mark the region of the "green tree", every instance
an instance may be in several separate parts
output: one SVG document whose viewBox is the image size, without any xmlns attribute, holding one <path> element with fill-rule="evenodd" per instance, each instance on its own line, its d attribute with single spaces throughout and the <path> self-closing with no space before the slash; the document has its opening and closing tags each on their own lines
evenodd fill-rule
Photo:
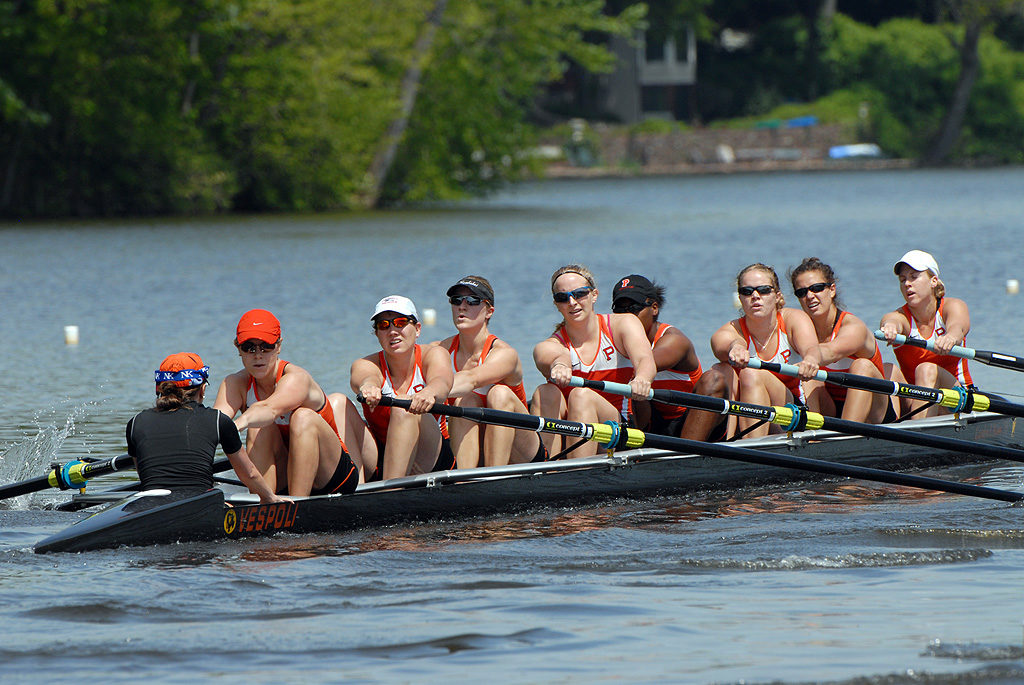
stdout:
<svg viewBox="0 0 1024 685">
<path fill-rule="evenodd" d="M 517 177 L 531 162 L 523 153 L 531 139 L 531 128 L 525 120 L 540 87 L 561 77 L 571 59 L 594 71 L 611 69 L 614 58 L 604 47 L 588 40 L 588 36 L 616 33 L 630 36 L 639 27 L 645 7 L 636 4 L 611 17 L 603 13 L 604 3 L 599 0 L 450 0 L 439 29 L 407 131 L 381 195 L 383 202 L 457 197 L 466 193 L 483 192 L 504 180 Z"/>
</svg>

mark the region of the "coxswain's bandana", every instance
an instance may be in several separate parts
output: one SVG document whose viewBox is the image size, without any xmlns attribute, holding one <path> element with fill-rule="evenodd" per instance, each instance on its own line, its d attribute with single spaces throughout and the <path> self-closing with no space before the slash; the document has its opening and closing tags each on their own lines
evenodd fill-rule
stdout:
<svg viewBox="0 0 1024 685">
<path fill-rule="evenodd" d="M 209 367 L 204 364 L 200 356 L 196 354 L 183 352 L 170 355 L 164 359 L 159 368 L 155 373 L 155 381 L 157 385 L 164 382 L 173 382 L 179 387 L 192 387 L 201 385 L 208 380 Z"/>
<path fill-rule="evenodd" d="M 199 369 L 185 369 L 178 371 L 155 371 L 155 383 L 170 382 L 174 382 L 181 387 L 188 387 L 200 385 L 208 380 L 209 366 L 204 366 Z"/>
</svg>

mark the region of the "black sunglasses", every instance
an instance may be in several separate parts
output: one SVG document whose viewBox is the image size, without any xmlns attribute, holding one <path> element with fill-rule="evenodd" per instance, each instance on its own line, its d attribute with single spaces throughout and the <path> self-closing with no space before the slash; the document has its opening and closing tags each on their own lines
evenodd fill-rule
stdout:
<svg viewBox="0 0 1024 685">
<path fill-rule="evenodd" d="M 798 288 L 794 290 L 794 294 L 798 299 L 802 299 L 808 292 L 819 293 L 823 291 L 831 285 L 831 283 L 819 282 L 806 287 Z"/>
<path fill-rule="evenodd" d="M 562 291 L 553 293 L 553 300 L 557 303 L 567 303 L 570 298 L 577 300 L 577 301 L 589 295 L 593 288 L 589 286 L 585 286 L 569 291 Z"/>
<path fill-rule="evenodd" d="M 620 299 L 612 303 L 612 313 L 623 313 L 636 314 L 650 306 L 649 302 L 642 303 L 629 299 Z"/>
<path fill-rule="evenodd" d="M 774 286 L 768 285 L 761 285 L 759 286 L 742 286 L 738 288 L 738 293 L 743 296 L 751 296 L 755 291 L 759 294 L 764 296 L 770 294 L 775 290 Z"/>
<path fill-rule="evenodd" d="M 238 347 L 241 352 L 249 354 L 257 353 L 257 351 L 265 353 L 272 352 L 276 347 L 276 343 L 272 344 L 264 342 L 258 342 L 250 340 L 239 344 Z"/>
<path fill-rule="evenodd" d="M 452 296 L 448 298 L 451 305 L 458 306 L 464 302 L 470 306 L 476 306 L 482 303 L 484 300 L 479 297 L 467 295 L 461 295 L 457 296 Z"/>
</svg>

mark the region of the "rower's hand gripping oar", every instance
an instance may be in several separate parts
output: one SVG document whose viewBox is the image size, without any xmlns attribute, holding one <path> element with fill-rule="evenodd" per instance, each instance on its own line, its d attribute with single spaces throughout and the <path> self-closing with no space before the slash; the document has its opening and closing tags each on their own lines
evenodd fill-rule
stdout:
<svg viewBox="0 0 1024 685">
<path fill-rule="evenodd" d="M 602 424 L 590 424 L 558 419 L 553 419 L 483 408 L 452 406 L 436 402 L 430 413 L 464 418 L 484 423 L 585 438 L 619 449 L 644 446 L 749 463 L 822 473 L 829 475 L 852 478 L 1010 502 L 1024 501 L 1024 494 L 1020 493 L 865 467 L 849 465 L 746 448 L 731 444 L 707 443 L 681 438 L 645 433 L 636 429 L 622 427 L 613 422 Z M 380 405 L 409 408 L 409 400 L 384 396 L 381 400 Z"/>
<path fill-rule="evenodd" d="M 957 412 L 988 411 L 1018 417 L 1024 417 L 1024 405 L 1011 402 L 960 387 L 949 389 L 939 389 L 902 383 L 843 372 L 819 370 L 815 379 L 849 388 L 896 396 L 936 404 Z M 759 368 L 792 376 L 798 375 L 796 366 L 752 359 L 748 365 L 752 368 Z"/>
<path fill-rule="evenodd" d="M 938 354 L 944 354 L 970 360 L 974 360 L 987 365 L 1018 371 L 1024 371 L 1024 358 L 1004 353 L 974 349 L 957 345 L 953 346 L 949 352 L 943 353 L 937 351 L 933 340 L 923 340 L 915 338 L 909 338 L 903 335 L 896 335 L 893 344 L 897 346 L 906 345 L 927 349 Z M 881 341 L 886 341 L 885 335 L 877 329 L 874 333 L 875 338 Z"/>
<path fill-rule="evenodd" d="M 47 474 L 0 487 L 0 500 L 12 498 L 50 488 L 56 488 L 63 490 L 84 488 L 90 478 L 123 470 L 135 470 L 134 460 L 128 453 L 107 459 L 91 462 L 75 460 L 62 464 L 55 464 Z M 214 460 L 213 468 L 215 473 L 227 470 L 232 467 L 227 459 Z"/>
<path fill-rule="evenodd" d="M 658 389 L 651 392 L 651 399 L 668 404 L 763 420 L 782 426 L 787 432 L 811 429 L 823 429 L 854 435 L 995 458 L 1024 462 L 1024 451 L 1011 448 L 922 433 L 893 427 L 863 423 L 825 416 L 792 404 L 784 406 L 765 406 L 671 390 Z M 618 394 L 630 393 L 630 387 L 620 383 L 586 380 L 575 376 L 570 384 Z M 753 359 L 749 365 L 753 368 L 764 368 L 771 371 L 776 365 Z M 795 366 L 787 365 L 795 371 Z"/>
</svg>

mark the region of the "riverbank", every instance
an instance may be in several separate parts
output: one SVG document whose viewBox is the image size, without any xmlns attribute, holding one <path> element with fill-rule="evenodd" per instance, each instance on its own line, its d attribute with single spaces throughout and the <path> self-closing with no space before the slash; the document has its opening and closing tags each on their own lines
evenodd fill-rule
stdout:
<svg viewBox="0 0 1024 685">
<path fill-rule="evenodd" d="M 915 161 L 866 155 L 836 158 L 829 151 L 859 143 L 857 136 L 849 127 L 837 124 L 819 124 L 801 119 L 788 122 L 767 122 L 763 125 L 740 129 L 715 129 L 669 130 L 662 132 L 639 132 L 625 127 L 602 124 L 575 127 L 567 140 L 551 136 L 545 138 L 541 151 L 547 162 L 544 172 L 546 178 L 624 177 L 642 175 L 725 174 L 752 172 L 911 168 Z"/>
</svg>

